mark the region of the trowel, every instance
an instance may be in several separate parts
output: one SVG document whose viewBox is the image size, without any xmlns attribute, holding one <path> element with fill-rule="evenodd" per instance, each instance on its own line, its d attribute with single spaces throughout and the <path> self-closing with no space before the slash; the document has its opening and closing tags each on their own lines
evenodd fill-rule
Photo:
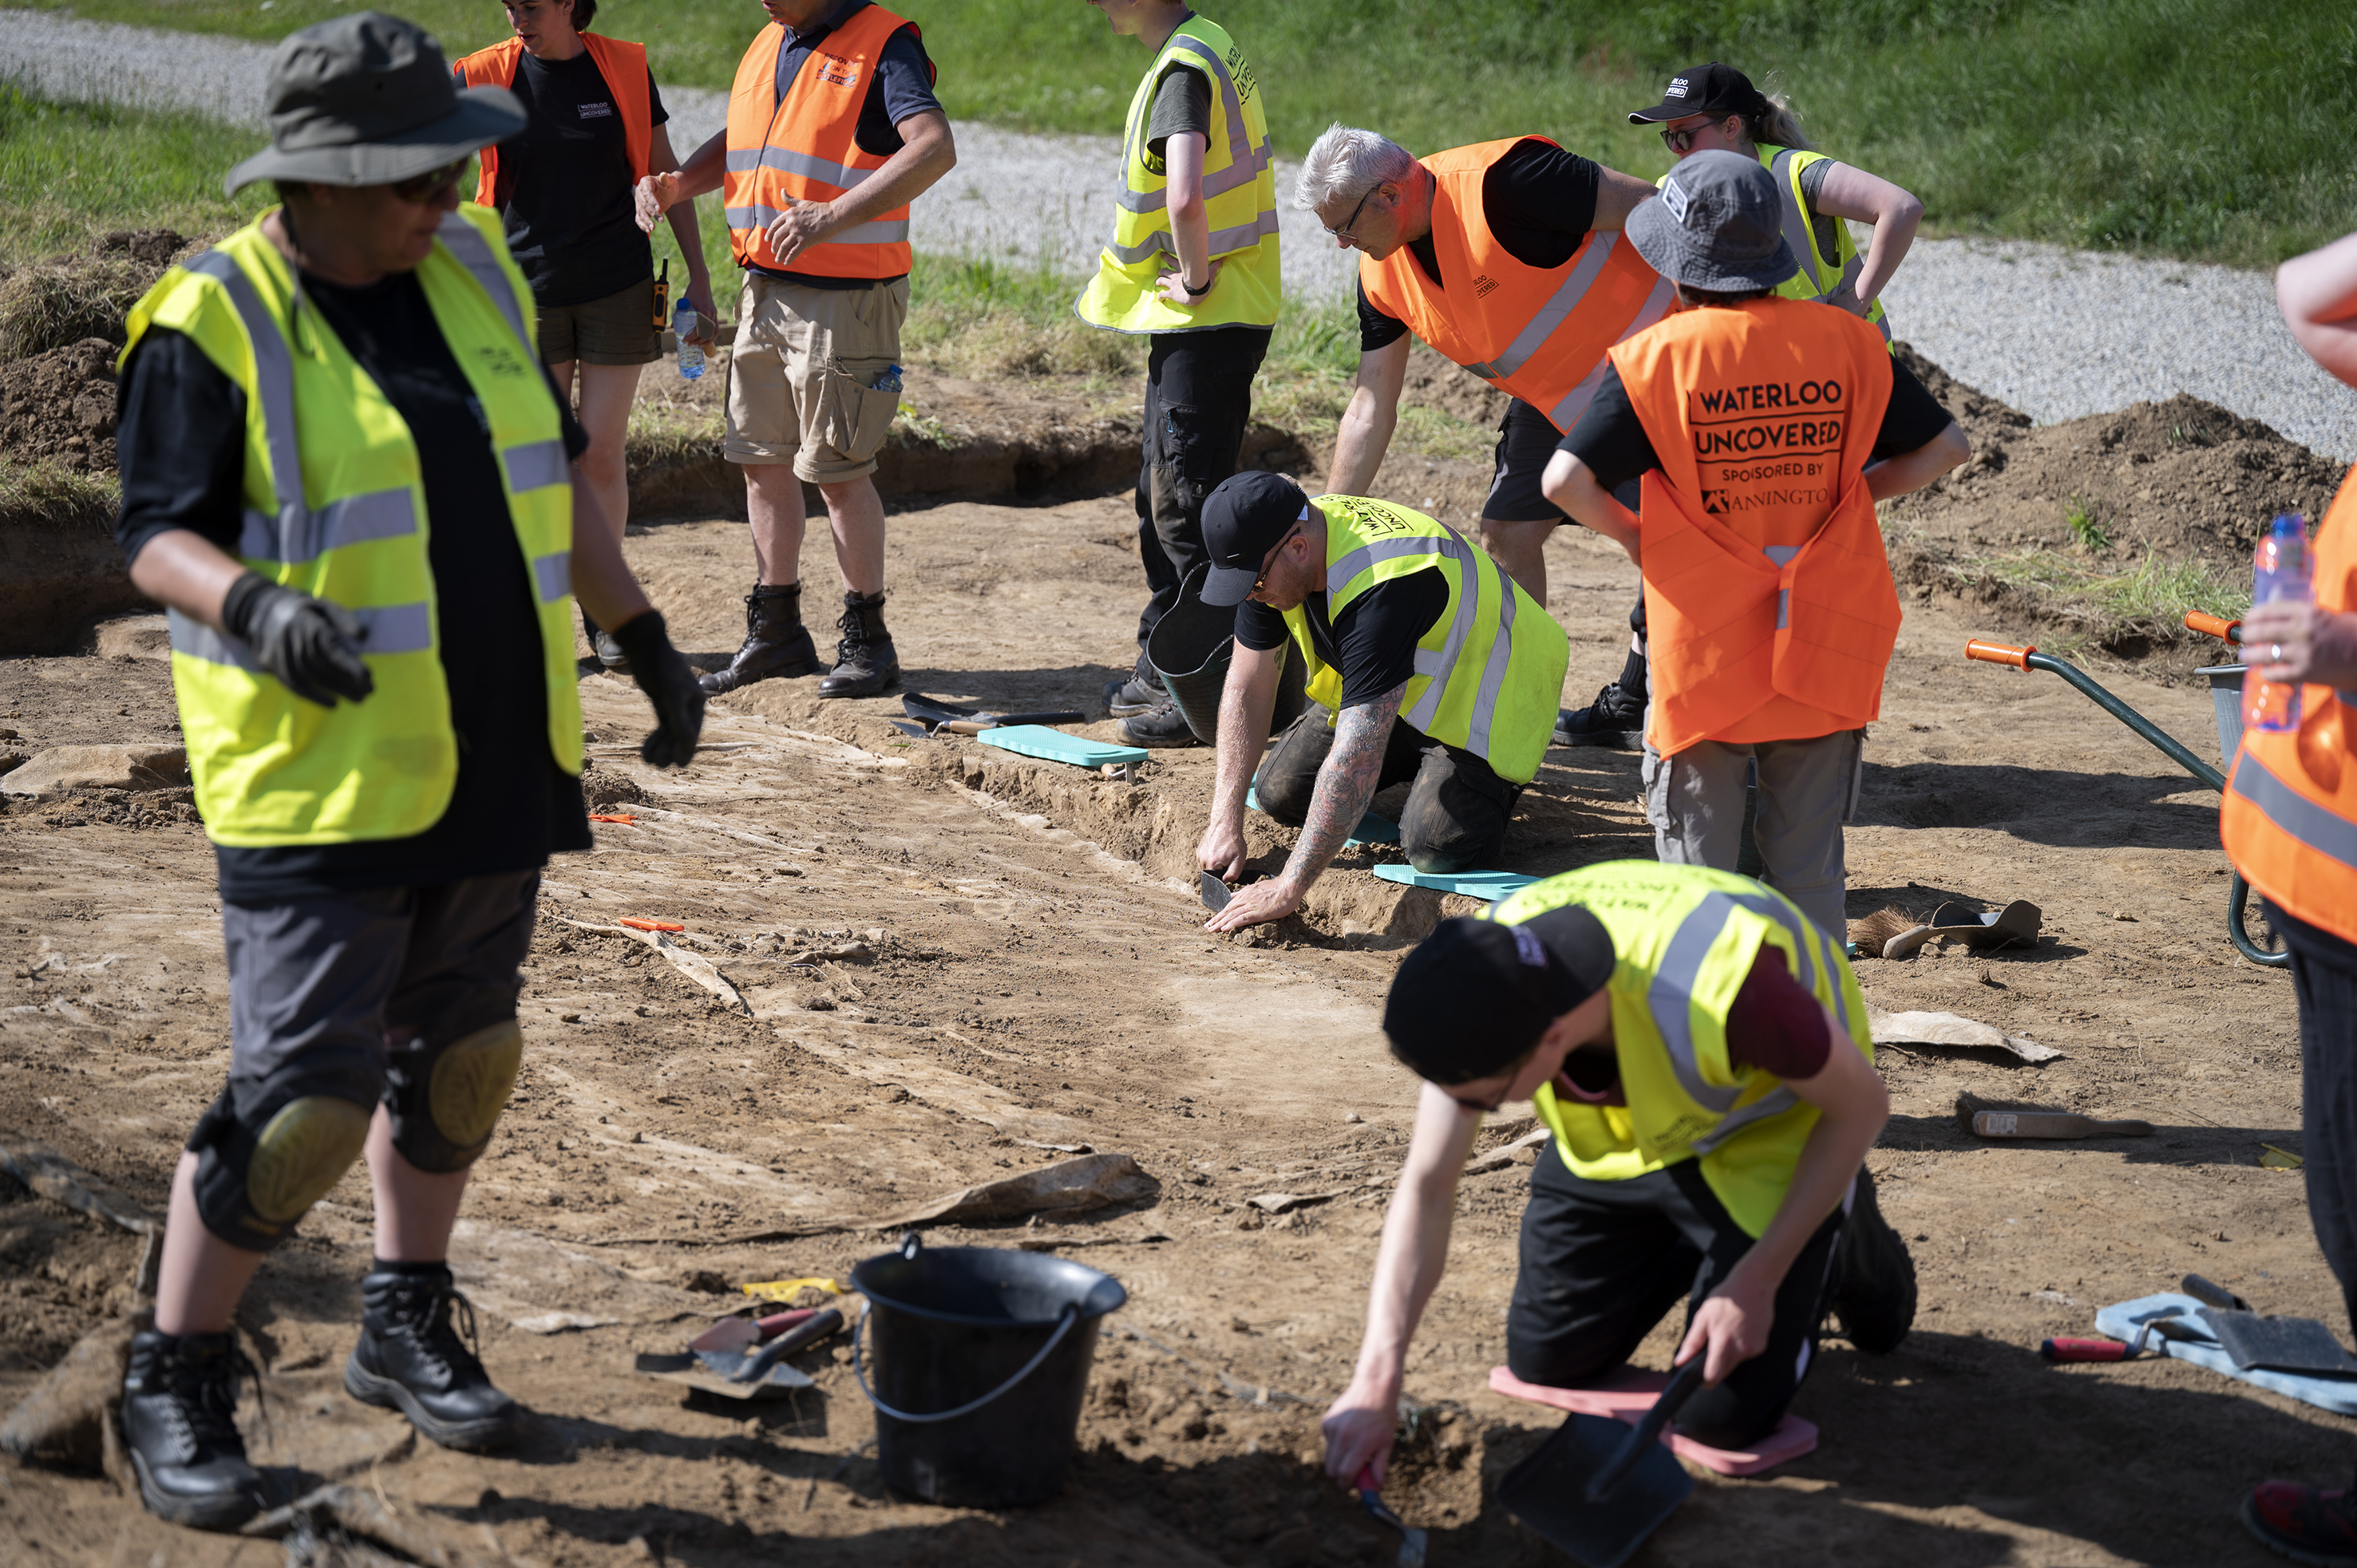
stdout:
<svg viewBox="0 0 2357 1568">
<path fill-rule="evenodd" d="M 904 713 L 929 730 L 972 736 L 990 728 L 1034 725 L 1084 724 L 1088 715 L 1075 709 L 1023 714 L 1006 714 L 980 711 L 958 705 L 939 703 L 919 695 L 906 695 L 903 699 Z"/>
<path fill-rule="evenodd" d="M 1574 1413 L 1546 1442 L 1509 1473 L 1499 1488 L 1498 1498 L 1512 1515 L 1586 1568 L 1619 1568 L 1691 1493 L 1695 1483 L 1660 1439 L 1667 1424 L 1702 1384 L 1705 1357 L 1698 1354 L 1677 1370 L 1656 1401 L 1632 1428 L 1611 1417 Z"/>
<path fill-rule="evenodd" d="M 1398 1531 L 1403 1539 L 1396 1561 L 1396 1568 L 1426 1568 L 1427 1538 L 1426 1530 L 1409 1526 L 1381 1499 L 1379 1483 L 1375 1480 L 1371 1467 L 1362 1467 L 1354 1481 L 1354 1487 L 1366 1511 L 1378 1521 Z"/>
</svg>

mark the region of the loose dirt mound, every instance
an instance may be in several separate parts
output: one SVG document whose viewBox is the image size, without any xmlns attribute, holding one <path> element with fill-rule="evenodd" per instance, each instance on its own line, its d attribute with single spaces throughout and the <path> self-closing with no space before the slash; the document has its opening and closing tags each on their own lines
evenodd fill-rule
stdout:
<svg viewBox="0 0 2357 1568">
<path fill-rule="evenodd" d="M 112 472 L 116 467 L 115 443 L 117 388 L 113 364 L 117 346 L 102 338 L 93 337 L 23 360 L 0 365 L 0 450 L 17 462 L 49 460 L 76 472 Z"/>
</svg>

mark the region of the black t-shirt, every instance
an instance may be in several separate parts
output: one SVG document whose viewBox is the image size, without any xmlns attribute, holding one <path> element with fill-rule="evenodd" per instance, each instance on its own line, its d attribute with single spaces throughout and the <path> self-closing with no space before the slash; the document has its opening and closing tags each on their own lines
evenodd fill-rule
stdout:
<svg viewBox="0 0 2357 1568">
<path fill-rule="evenodd" d="M 303 896 L 441 883 L 541 865 L 551 854 L 592 847 L 579 782 L 555 766 L 547 739 L 548 715 L 534 585 L 505 506 L 497 463 L 482 414 L 412 272 L 361 288 L 343 288 L 305 274 L 307 297 L 404 420 L 422 455 L 440 648 L 460 757 L 450 806 L 436 824 L 411 838 L 326 845 L 255 848 L 216 846 L 221 894 L 230 903 L 269 903 Z M 115 532 L 128 562 L 157 532 L 186 528 L 234 554 L 242 524 L 245 394 L 185 335 L 156 328 L 143 337 L 122 378 L 118 446 L 124 504 Z M 587 439 L 568 412 L 562 416 L 567 454 L 577 458 Z"/>
<path fill-rule="evenodd" d="M 902 27 L 886 42 L 867 90 L 855 130 L 855 142 L 864 153 L 885 158 L 899 152 L 905 144 L 896 126 L 916 113 L 942 109 L 932 89 L 937 72 L 913 27 Z M 776 67 L 773 105 L 780 104 L 815 47 L 872 0 L 845 0 L 825 20 L 803 33 L 786 28 Z M 880 280 L 838 277 L 749 265 L 746 269 L 811 287 L 842 290 L 869 288 Z"/>
<path fill-rule="evenodd" d="M 1447 610 L 1448 589 L 1445 575 L 1437 569 L 1414 572 L 1376 584 L 1346 606 L 1338 621 L 1329 622 L 1326 593 L 1312 594 L 1303 607 L 1312 644 L 1320 660 L 1342 673 L 1341 708 L 1363 705 L 1404 684 L 1413 674 L 1417 645 Z M 1290 636 L 1282 612 L 1248 599 L 1238 606 L 1234 637 L 1246 648 L 1264 651 L 1282 646 Z"/>
<path fill-rule="evenodd" d="M 1157 84 L 1150 106 L 1146 147 L 1150 159 L 1166 160 L 1168 141 L 1171 136 L 1190 132 L 1206 138 L 1207 149 L 1211 124 L 1211 85 L 1209 77 L 1198 69 L 1181 63 L 1173 63 Z"/>
<path fill-rule="evenodd" d="M 1631 405 L 1617 369 L 1608 360 L 1594 400 L 1556 446 L 1579 457 L 1605 489 L 1614 489 L 1661 466 L 1653 446 Z M 1939 436 L 1953 418 L 1902 362 L 1892 360 L 1892 392 L 1868 461 L 1877 462 L 1916 450 Z"/>
<path fill-rule="evenodd" d="M 1593 161 L 1536 139 L 1524 139 L 1498 159 L 1483 175 L 1482 209 L 1491 233 L 1509 255 L 1533 268 L 1552 269 L 1565 264 L 1593 229 L 1601 170 Z M 1405 323 L 1371 305 L 1361 283 L 1357 296 L 1363 354 L 1384 348 L 1408 332 Z M 1428 235 L 1407 247 L 1426 274 L 1437 284 L 1443 282 L 1435 245 Z"/>
<path fill-rule="evenodd" d="M 496 199 L 503 212 L 507 242 L 540 305 L 576 305 L 607 297 L 644 280 L 653 272 L 650 237 L 637 226 L 622 107 L 587 48 L 568 60 L 548 61 L 523 52 L 511 88 L 529 113 L 525 129 L 499 145 Z M 662 125 L 669 119 L 650 72 L 647 85 L 652 125 Z"/>
</svg>

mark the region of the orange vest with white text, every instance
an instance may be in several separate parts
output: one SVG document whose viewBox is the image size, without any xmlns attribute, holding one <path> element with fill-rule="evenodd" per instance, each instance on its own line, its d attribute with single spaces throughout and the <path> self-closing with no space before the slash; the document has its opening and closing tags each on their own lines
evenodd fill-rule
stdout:
<svg viewBox="0 0 2357 1568">
<path fill-rule="evenodd" d="M 2295 731 L 2265 732 L 2246 727 L 2231 767 L 2221 814 L 2222 841 L 2230 859 L 2247 882 L 2288 914 L 2345 940 L 2357 941 L 2357 757 L 2352 750 L 2352 716 L 2357 716 L 2357 692 L 2311 684 L 2303 687 L 2302 723 Z M 2341 614 L 2357 609 L 2357 470 L 2352 470 L 2316 532 L 2314 584 L 2318 606 Z"/>
<path fill-rule="evenodd" d="M 1430 236 L 1443 281 L 1436 285 L 1405 243 L 1382 262 L 1361 255 L 1359 280 L 1371 305 L 1393 317 L 1438 353 L 1544 413 L 1558 430 L 1568 431 L 1595 394 L 1607 349 L 1664 317 L 1672 291 L 1620 231 L 1591 232 L 1561 267 L 1534 268 L 1515 259 L 1494 237 L 1486 220 L 1481 189 L 1487 169 L 1523 140 L 1556 145 L 1545 137 L 1523 137 L 1464 146 L 1418 160 L 1434 179 Z"/>
<path fill-rule="evenodd" d="M 1652 699 L 1649 741 L 1665 757 L 1706 739 L 1732 743 L 1811 738 L 1862 726 L 1878 716 L 1881 687 L 1901 618 L 1870 494 L 1862 477 L 1894 385 L 1889 353 L 1871 323 L 1813 303 L 1771 297 L 1682 311 L 1609 352 L 1661 466 L 1643 477 L 1641 542 Z"/>
<path fill-rule="evenodd" d="M 652 129 L 646 49 L 642 44 L 610 39 L 593 32 L 578 35 L 616 101 L 616 110 L 623 123 L 626 156 L 634 183 L 649 174 Z M 522 40 L 512 38 L 459 59 L 455 67 L 469 87 L 512 87 L 523 51 Z M 489 145 L 480 150 L 478 188 L 474 199 L 482 206 L 498 206 L 498 147 Z"/>
<path fill-rule="evenodd" d="M 727 116 L 724 207 L 737 264 L 831 277 L 885 279 L 910 273 L 909 208 L 905 203 L 797 252 L 789 263 L 776 258 L 766 228 L 795 202 L 828 202 L 861 182 L 888 159 L 859 148 L 855 132 L 885 46 L 902 27 L 916 35 L 916 25 L 870 4 L 824 37 L 805 59 L 781 102 L 774 83 L 785 30 L 773 21 L 759 34 L 740 61 L 731 92 Z"/>
</svg>

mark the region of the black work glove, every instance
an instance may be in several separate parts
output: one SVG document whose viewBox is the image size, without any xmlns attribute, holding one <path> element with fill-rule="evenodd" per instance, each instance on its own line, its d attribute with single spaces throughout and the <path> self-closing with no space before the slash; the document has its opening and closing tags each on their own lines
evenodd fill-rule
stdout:
<svg viewBox="0 0 2357 1568">
<path fill-rule="evenodd" d="M 357 703 L 373 692 L 373 679 L 361 655 L 367 628 L 353 612 L 339 605 L 269 581 L 250 570 L 233 583 L 223 600 L 223 628 L 245 643 L 256 663 L 303 699 L 331 708 L 339 698 Z"/>
<path fill-rule="evenodd" d="M 662 616 L 651 608 L 608 631 L 627 655 L 632 674 L 656 713 L 657 728 L 647 736 L 640 748 L 643 760 L 654 767 L 683 768 L 693 760 L 705 716 L 705 696 L 692 668 L 671 643 Z"/>
</svg>

